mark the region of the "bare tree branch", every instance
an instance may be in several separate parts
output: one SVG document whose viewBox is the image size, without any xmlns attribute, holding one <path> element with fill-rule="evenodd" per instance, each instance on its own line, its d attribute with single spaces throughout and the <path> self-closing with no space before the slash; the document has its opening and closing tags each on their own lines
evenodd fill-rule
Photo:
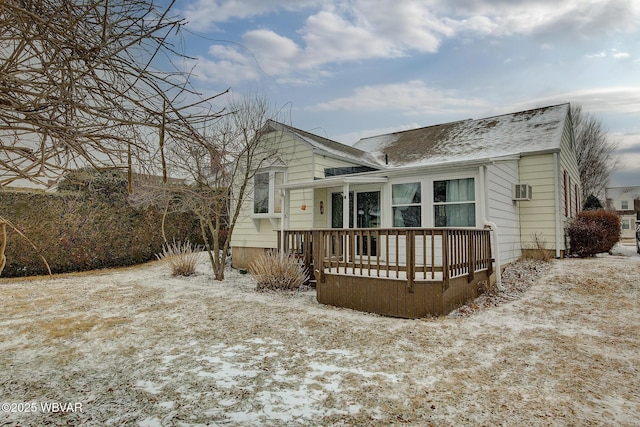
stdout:
<svg viewBox="0 0 640 427">
<path fill-rule="evenodd" d="M 196 127 L 208 116 L 214 116 L 218 113 L 211 108 L 211 100 L 220 94 L 205 99 L 190 86 L 190 73 L 175 67 L 172 62 L 181 55 L 170 42 L 183 25 L 183 19 L 171 15 L 171 5 L 161 9 L 150 0 L 5 0 L 0 3 L 0 187 L 19 179 L 41 182 L 58 176 L 66 170 L 88 165 L 98 168 L 127 167 L 127 157 L 133 152 L 142 156 L 157 150 L 157 138 L 148 138 L 152 130 L 158 132 L 164 119 L 167 138 L 181 139 L 194 137 Z"/>
<path fill-rule="evenodd" d="M 170 154 L 167 158 L 167 165 L 172 175 L 185 177 L 189 185 L 167 183 L 163 185 L 153 183 L 134 193 L 133 200 L 141 205 L 152 205 L 172 210 L 193 212 L 198 218 L 214 275 L 217 280 L 222 280 L 231 238 L 241 210 L 252 188 L 254 175 L 261 167 L 272 161 L 279 152 L 278 140 L 266 145 L 261 137 L 267 123 L 275 114 L 264 97 L 255 95 L 230 103 L 227 114 L 212 121 L 200 137 L 174 139 L 169 146 Z M 227 239 L 221 247 L 220 233 L 227 233 Z"/>
<path fill-rule="evenodd" d="M 571 105 L 571 112 L 576 148 L 578 168 L 580 174 L 582 189 L 582 200 L 586 201 L 589 196 L 593 195 L 602 200 L 604 199 L 604 191 L 610 177 L 617 164 L 613 154 L 618 145 L 611 140 L 602 122 L 594 116 L 583 112 L 581 105 Z"/>
</svg>

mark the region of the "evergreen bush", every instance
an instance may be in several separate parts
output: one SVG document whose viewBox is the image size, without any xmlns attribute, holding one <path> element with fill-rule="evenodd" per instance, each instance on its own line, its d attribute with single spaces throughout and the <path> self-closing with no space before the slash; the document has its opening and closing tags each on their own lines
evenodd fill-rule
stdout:
<svg viewBox="0 0 640 427">
<path fill-rule="evenodd" d="M 603 205 L 597 197 L 593 195 L 589 195 L 586 200 L 583 207 L 583 210 L 596 210 L 603 209 Z"/>
<path fill-rule="evenodd" d="M 7 229 L 6 265 L 3 273 L 4 277 L 26 276 L 47 274 L 47 269 L 40 256 L 47 260 L 53 273 L 59 273 L 138 264 L 155 259 L 155 255 L 162 251 L 163 243 L 161 224 L 163 213 L 161 209 L 140 209 L 129 206 L 126 197 L 103 197 L 106 193 L 100 191 L 98 196 L 88 191 L 71 192 L 67 190 L 62 194 L 0 190 L 0 212 L 36 245 L 37 251 L 23 238 L 11 229 Z M 165 227 L 168 240 L 187 240 L 201 244 L 198 222 L 192 215 L 184 213 L 172 213 L 167 216 Z"/>
</svg>

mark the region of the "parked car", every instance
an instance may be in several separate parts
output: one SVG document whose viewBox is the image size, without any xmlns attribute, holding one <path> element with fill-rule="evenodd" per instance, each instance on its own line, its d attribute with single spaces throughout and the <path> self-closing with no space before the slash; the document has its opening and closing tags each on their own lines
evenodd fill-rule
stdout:
<svg viewBox="0 0 640 427">
<path fill-rule="evenodd" d="M 636 220 L 636 239 L 637 253 L 639 253 L 640 255 L 640 220 Z"/>
</svg>

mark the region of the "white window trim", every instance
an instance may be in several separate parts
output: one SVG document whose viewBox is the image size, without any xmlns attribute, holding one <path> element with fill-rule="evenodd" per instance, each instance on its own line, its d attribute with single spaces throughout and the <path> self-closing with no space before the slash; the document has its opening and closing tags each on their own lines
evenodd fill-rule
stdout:
<svg viewBox="0 0 640 427">
<path fill-rule="evenodd" d="M 430 224 L 430 228 L 449 228 L 447 227 L 439 227 L 435 225 L 435 216 L 434 212 L 435 206 L 444 205 L 451 205 L 468 204 L 473 203 L 475 206 L 475 226 L 455 227 L 453 228 L 475 229 L 478 227 L 479 221 L 479 210 L 481 205 L 479 195 L 479 176 L 474 174 L 446 174 L 430 178 L 425 180 L 427 194 L 424 196 L 429 198 L 427 199 L 423 199 L 423 211 L 428 211 L 423 213 L 428 215 L 428 221 L 424 224 Z M 459 179 L 474 179 L 474 201 L 456 202 L 434 202 L 433 182 L 437 181 L 443 181 L 456 180 Z M 424 203 L 428 204 L 430 209 L 424 209 Z"/>
<path fill-rule="evenodd" d="M 254 219 L 258 219 L 265 218 L 263 219 L 282 218 L 283 212 L 275 213 L 275 207 L 276 192 L 275 173 L 283 173 L 283 184 L 287 182 L 287 171 L 283 168 L 271 168 L 269 169 L 264 169 L 257 171 L 254 175 L 254 189 L 251 200 L 251 217 Z M 255 207 L 255 176 L 268 172 L 269 176 L 269 189 L 268 212 L 264 213 L 257 213 L 254 211 Z"/>
<path fill-rule="evenodd" d="M 416 178 L 390 182 L 388 187 L 389 197 L 389 203 L 390 209 L 388 213 L 389 219 L 388 224 L 390 228 L 396 228 L 393 223 L 394 220 L 393 207 L 402 207 L 419 206 L 421 211 L 420 226 L 418 227 L 424 227 L 425 221 L 425 203 L 428 203 L 425 200 L 425 180 L 417 177 Z M 417 183 L 420 185 L 420 203 L 398 204 L 393 204 L 393 185 L 414 184 Z"/>
</svg>

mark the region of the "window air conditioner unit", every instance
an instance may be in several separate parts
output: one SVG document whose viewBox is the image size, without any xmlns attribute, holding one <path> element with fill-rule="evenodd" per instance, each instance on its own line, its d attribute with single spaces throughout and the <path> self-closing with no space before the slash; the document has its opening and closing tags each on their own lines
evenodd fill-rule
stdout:
<svg viewBox="0 0 640 427">
<path fill-rule="evenodd" d="M 513 188 L 513 201 L 528 201 L 532 199 L 532 187 L 527 184 L 516 184 Z"/>
</svg>

